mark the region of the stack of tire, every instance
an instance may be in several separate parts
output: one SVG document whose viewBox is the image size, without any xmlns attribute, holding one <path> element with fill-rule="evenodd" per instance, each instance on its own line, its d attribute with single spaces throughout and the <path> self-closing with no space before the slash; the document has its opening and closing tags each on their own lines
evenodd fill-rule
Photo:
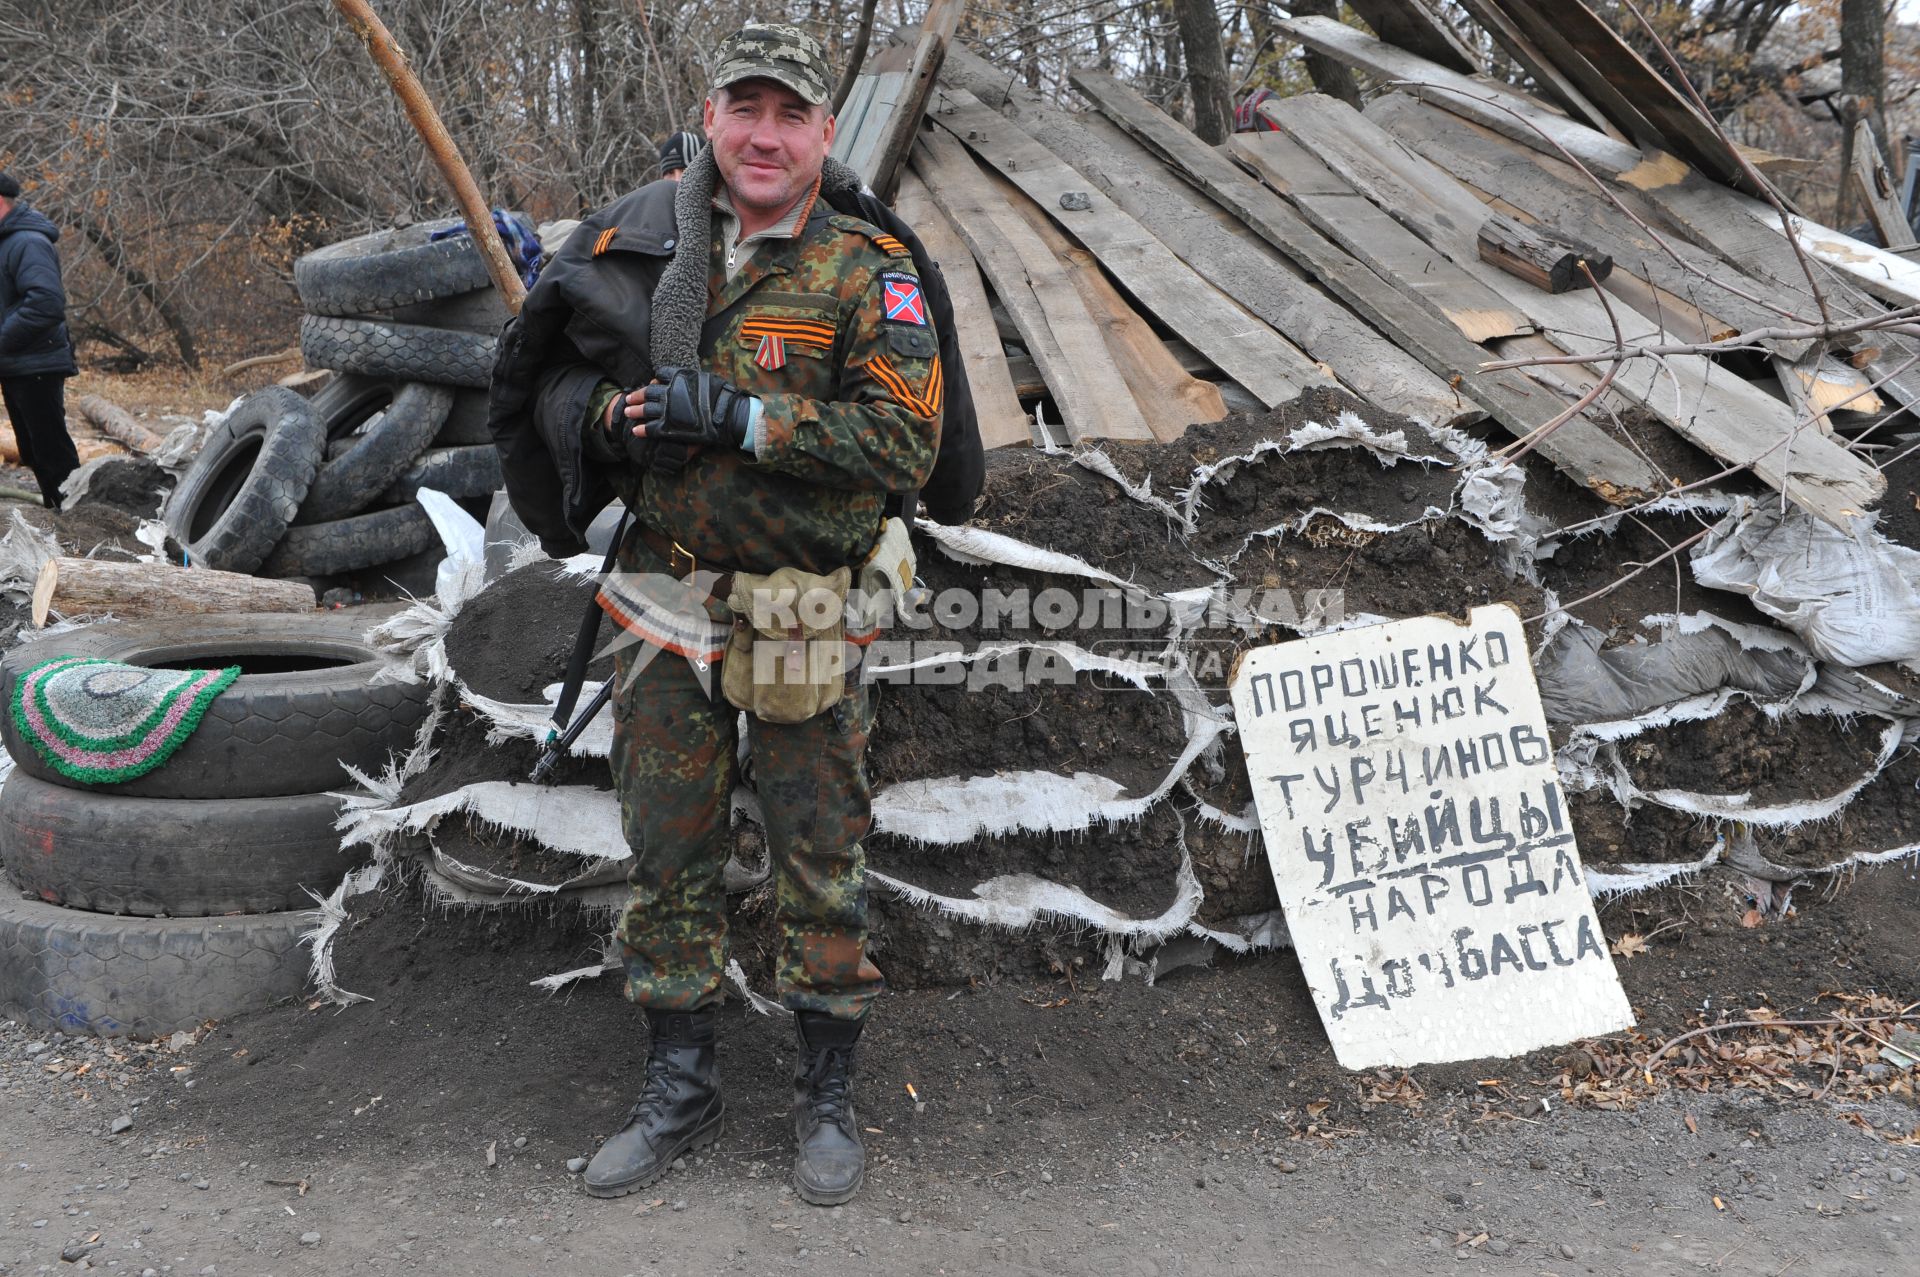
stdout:
<svg viewBox="0 0 1920 1277">
<path fill-rule="evenodd" d="M 373 683 L 381 662 L 362 637 L 365 617 L 341 611 L 300 616 L 208 615 L 99 625 L 17 647 L 0 662 L 0 693 L 11 708 L 17 679 L 32 665 L 56 655 L 79 654 L 153 668 L 241 667 L 243 673 L 210 706 L 200 724 L 161 768 L 117 784 L 79 784 L 57 772 L 21 734 L 10 711 L 0 715 L 0 734 L 16 765 L 0 792 L 0 859 L 7 881 L 0 893 L 0 1018 L 70 1033 L 154 1037 L 299 996 L 305 987 L 311 959 L 300 940 L 317 925 L 314 901 L 332 891 L 355 864 L 335 828 L 349 764 L 373 774 L 411 746 L 429 707 L 426 687 Z"/>
<path fill-rule="evenodd" d="M 500 463 L 487 430 L 486 392 L 496 336 L 507 315 L 474 243 L 454 219 L 377 232 L 324 247 L 295 262 L 295 281 L 304 309 L 300 346 L 308 366 L 337 373 L 311 400 L 278 386 L 247 397 L 211 435 L 169 499 L 164 519 L 190 562 L 218 569 L 285 577 L 334 578 L 406 562 L 438 549 L 438 537 L 415 495 L 424 487 L 473 503 L 478 516 L 501 481 Z"/>
</svg>

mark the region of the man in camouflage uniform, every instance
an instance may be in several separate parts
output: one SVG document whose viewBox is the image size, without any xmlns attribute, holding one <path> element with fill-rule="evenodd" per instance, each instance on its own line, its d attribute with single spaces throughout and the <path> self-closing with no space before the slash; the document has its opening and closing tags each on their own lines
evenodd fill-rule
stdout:
<svg viewBox="0 0 1920 1277">
<path fill-rule="evenodd" d="M 710 144 L 678 185 L 655 182 L 585 221 L 540 285 L 570 290 L 565 335 L 576 358 L 541 373 L 533 414 L 556 457 L 577 437 L 578 471 L 561 476 L 570 496 L 604 474 L 637 517 L 601 603 L 640 643 L 619 652 L 612 763 L 633 863 L 631 902 L 619 922 L 630 998 L 645 1009 L 652 1035 L 644 1088 L 624 1128 L 605 1142 L 584 1174 L 589 1193 L 616 1197 L 653 1183 L 680 1155 L 717 1137 L 723 1110 L 714 1060 L 715 1022 L 728 946 L 724 880 L 736 752 L 736 709 L 713 694 L 701 669 L 721 656 L 731 574 L 794 567 L 823 575 L 864 561 L 880 533 L 884 498 L 923 487 L 938 453 L 943 375 L 927 305 L 907 247 L 866 221 L 834 213 L 821 198 L 822 179 L 845 184 L 852 175 L 825 158 L 835 124 L 825 108 L 831 77 L 819 44 L 795 27 L 751 24 L 723 44 L 704 119 Z M 748 738 L 776 887 L 782 942 L 776 988 L 797 1019 L 795 1187 L 808 1202 L 849 1201 L 863 1181 L 864 1157 L 850 1091 L 854 1047 L 883 978 L 867 957 L 863 838 L 871 815 L 864 755 L 872 723 L 872 690 L 854 678 L 832 710 L 792 726 L 752 720 Z M 619 586 L 649 573 L 694 581 L 707 614 L 691 625 Z M 508 329 L 494 382 L 497 437 L 503 391 L 527 334 Z M 543 299 L 537 287 L 518 326 L 539 325 Z"/>
</svg>

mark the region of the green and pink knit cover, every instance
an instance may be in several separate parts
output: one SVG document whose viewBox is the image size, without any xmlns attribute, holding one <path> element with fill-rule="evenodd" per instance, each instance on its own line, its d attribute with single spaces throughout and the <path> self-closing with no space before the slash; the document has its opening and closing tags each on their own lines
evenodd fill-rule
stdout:
<svg viewBox="0 0 1920 1277">
<path fill-rule="evenodd" d="M 66 655 L 35 664 L 17 678 L 10 709 L 19 734 L 62 776 L 84 783 L 111 783 L 134 779 L 161 766 L 196 729 L 210 704 L 240 675 L 240 667 L 185 671 L 143 668 L 97 658 Z"/>
</svg>

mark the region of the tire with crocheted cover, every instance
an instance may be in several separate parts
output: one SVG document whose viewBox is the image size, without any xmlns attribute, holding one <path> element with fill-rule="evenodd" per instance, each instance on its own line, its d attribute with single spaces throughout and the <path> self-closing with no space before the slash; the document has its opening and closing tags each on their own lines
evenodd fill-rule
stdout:
<svg viewBox="0 0 1920 1277">
<path fill-rule="evenodd" d="M 280 577 L 319 577 L 351 572 L 415 555 L 438 543 L 438 536 L 425 510 L 412 503 L 329 522 L 290 528 L 261 570 L 264 575 Z"/>
<path fill-rule="evenodd" d="M 298 997 L 306 987 L 311 959 L 301 937 L 316 925 L 317 913 L 307 910 L 224 918 L 164 919 L 114 916 L 70 909 L 0 891 L 0 1018 L 15 1018 L 36 1029 L 114 1037 L 158 1037 Z"/>
<path fill-rule="evenodd" d="M 312 398 L 313 407 L 325 426 L 329 443 L 327 456 L 296 516 L 297 524 L 315 524 L 363 512 L 420 457 L 444 424 L 454 396 L 451 388 L 423 383 L 350 375 L 335 378 Z M 335 456 L 334 444 L 348 444 Z"/>
<path fill-rule="evenodd" d="M 247 573 L 257 571 L 296 515 L 322 464 L 327 435 L 311 404 L 292 390 L 275 386 L 249 395 L 213 430 L 169 497 L 162 516 L 170 535 L 198 566 Z"/>
<path fill-rule="evenodd" d="M 16 647 L 0 661 L 0 735 L 19 772 L 67 789 L 171 799 L 259 798 L 342 789 L 352 783 L 343 765 L 377 775 L 393 755 L 409 750 L 429 709 L 430 690 L 424 685 L 372 682 L 384 663 L 363 637 L 369 620 L 344 611 L 293 615 L 211 615 L 101 623 Z M 83 655 L 148 667 L 181 668 L 241 667 L 243 673 L 207 707 L 199 725 L 160 767 L 134 779 L 106 784 L 85 784 L 65 778 L 46 761 L 15 719 L 14 702 L 20 674 L 40 662 L 60 655 Z"/>
<path fill-rule="evenodd" d="M 491 282 L 484 260 L 469 235 L 459 234 L 435 240 L 433 234 L 464 229 L 463 219 L 448 218 L 370 233 L 322 247 L 295 260 L 294 281 L 304 309 L 315 315 L 346 316 L 416 305 L 489 287 Z"/>
<path fill-rule="evenodd" d="M 325 897 L 353 865 L 354 857 L 342 852 L 335 827 L 342 800 L 327 793 L 244 799 L 158 799 L 112 794 L 84 794 L 16 771 L 0 790 L 0 861 L 13 883 L 40 899 L 74 909 L 141 916 L 198 917 L 283 911 L 311 904 L 309 889 Z"/>
<path fill-rule="evenodd" d="M 301 350 L 308 366 L 364 375 L 484 389 L 490 380 L 495 348 L 494 335 L 426 327 L 370 318 L 343 318 L 306 315 L 301 319 Z"/>
</svg>

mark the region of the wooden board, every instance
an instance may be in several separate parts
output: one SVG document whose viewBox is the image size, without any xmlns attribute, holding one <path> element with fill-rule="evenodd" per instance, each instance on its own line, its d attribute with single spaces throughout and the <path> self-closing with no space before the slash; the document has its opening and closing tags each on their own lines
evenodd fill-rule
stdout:
<svg viewBox="0 0 1920 1277">
<path fill-rule="evenodd" d="M 1222 420 L 1228 413 L 1218 387 L 1189 375 L 1146 322 L 1129 305 L 1104 274 L 1093 255 L 1069 242 L 1040 207 L 1003 178 L 994 178 L 1003 195 L 1066 268 L 1090 314 L 1105 336 L 1109 352 L 1138 403 L 1154 407 L 1145 414 L 1150 428 L 1165 443 L 1180 438 L 1189 424 Z"/>
<path fill-rule="evenodd" d="M 1273 405 L 1295 398 L 1306 385 L 1326 379 L 1312 363 L 1268 326 L 1242 310 L 1086 178 L 1013 123 L 961 91 L 951 92 L 934 121 L 1021 189 L 1101 261 L 1140 304 L 1265 403 Z M 1085 202 L 1084 208 L 1064 208 L 1062 201 L 1073 203 Z"/>
<path fill-rule="evenodd" d="M 1607 118 L 1506 15 L 1494 0 L 1455 0 L 1529 76 L 1540 90 L 1556 100 L 1574 117 L 1622 142 L 1628 141 Z M 1409 52 L 1420 52 L 1401 44 Z"/>
<path fill-rule="evenodd" d="M 930 195 L 968 245 L 986 273 L 1048 385 L 1072 439 L 1104 437 L 1152 440 L 1153 434 L 1064 268 L 1004 199 L 959 143 L 937 130 L 921 137 L 913 161 Z"/>
<path fill-rule="evenodd" d="M 1381 42 L 1339 22 L 1320 17 L 1276 19 L 1275 26 L 1315 51 L 1397 84 L 1421 98 L 1532 146 L 1550 149 L 1557 145 L 1567 148 L 1579 160 L 1609 177 L 1632 167 L 1642 159 L 1639 149 L 1515 94 L 1501 94 L 1478 81 Z"/>
<path fill-rule="evenodd" d="M 1083 183 L 1102 192 L 1192 268 L 1326 366 L 1339 366 L 1344 383 L 1365 399 L 1395 411 L 1441 423 L 1480 416 L 1478 407 L 1456 395 L 1417 358 L 1402 350 L 1299 275 L 1278 265 L 1263 246 L 1222 228 L 1212 203 L 1199 195 L 1176 189 L 1090 135 L 1071 115 L 1035 101 L 1023 93 L 1007 94 L 1004 76 L 958 48 L 949 60 L 944 79 L 980 91 L 999 91 L 1006 110 L 1084 176 Z M 1259 391 L 1179 325 L 1167 324 L 1258 398 Z M 1302 381 L 1330 381 L 1332 376 L 1315 367 Z M 1119 281 L 1139 297 L 1127 278 Z"/>
<path fill-rule="evenodd" d="M 1677 154 L 1718 181 L 1753 194 L 1762 194 L 1718 130 L 1679 89 L 1647 63 L 1640 53 L 1579 0 L 1496 0 L 1516 23 L 1528 31 L 1549 55 L 1555 55 L 1559 68 L 1629 136 Z"/>
<path fill-rule="evenodd" d="M 1696 355 L 1624 362 L 1612 387 L 1700 448 L 1732 464 L 1751 464 L 1754 474 L 1811 514 L 1843 528 L 1878 500 L 1886 485 L 1879 472 L 1811 428 L 1798 428 L 1791 408 L 1724 368 Z M 1616 306 L 1611 319 L 1602 299 L 1590 291 L 1548 295 L 1479 262 L 1476 241 L 1459 230 L 1458 209 L 1482 207 L 1477 200 L 1432 163 L 1401 148 L 1375 124 L 1342 103 L 1327 99 L 1337 111 L 1316 105 L 1280 113 L 1293 124 L 1319 118 L 1312 136 L 1313 154 L 1382 207 L 1391 208 L 1406 221 L 1426 226 L 1429 240 L 1529 314 L 1552 343 L 1570 355 L 1605 351 L 1616 320 L 1628 342 L 1671 340 L 1658 325 Z"/>
<path fill-rule="evenodd" d="M 919 27 L 900 29 L 894 39 L 909 48 L 899 79 L 892 108 L 871 132 L 875 134 L 874 146 L 865 163 L 852 165 L 883 200 L 890 199 L 896 187 L 897 175 L 923 125 L 923 116 L 939 70 L 966 8 L 966 0 L 932 0 Z"/>
<path fill-rule="evenodd" d="M 1429 159 L 1484 196 L 1491 194 L 1545 224 L 1587 240 L 1614 257 L 1616 272 L 1631 273 L 1713 317 L 1711 338 L 1777 325 L 1783 317 L 1761 303 L 1773 292 L 1768 284 L 1741 275 L 1716 256 L 1671 233 L 1656 238 L 1595 190 L 1592 181 L 1557 157 L 1533 151 L 1404 94 L 1386 94 L 1372 102 L 1363 113 L 1409 149 Z M 1800 339 L 1769 342 L 1768 348 L 1791 359 L 1804 354 L 1812 342 Z"/>
<path fill-rule="evenodd" d="M 1429 6 L 1427 0 L 1349 0 L 1350 6 L 1380 39 L 1462 73 L 1471 74 L 1483 70 L 1474 54 Z"/>
<path fill-rule="evenodd" d="M 1897 251 L 1914 247 L 1916 242 L 1909 222 L 1898 201 L 1895 183 L 1881 156 L 1869 120 L 1859 119 L 1853 127 L 1849 175 L 1867 218 L 1887 249 Z"/>
<path fill-rule="evenodd" d="M 953 303 L 956 333 L 976 411 L 983 446 L 991 448 L 1032 442 L 1032 425 L 1020 405 L 977 264 L 956 230 L 932 200 L 917 174 L 904 174 L 893 207 L 914 230 L 940 269 Z"/>
<path fill-rule="evenodd" d="M 1518 437 L 1554 417 L 1562 405 L 1518 373 L 1477 371 L 1487 352 L 1461 335 L 1424 297 L 1403 292 L 1334 245 L 1278 196 L 1135 93 L 1107 77 L 1076 74 L 1075 84 L 1108 113 L 1108 117 L 1172 164 L 1221 207 L 1313 275 L 1398 344 Z M 1587 420 L 1575 419 L 1541 443 L 1541 453 L 1579 483 L 1614 501 L 1629 502 L 1657 491 L 1657 478 L 1643 461 Z"/>
</svg>

